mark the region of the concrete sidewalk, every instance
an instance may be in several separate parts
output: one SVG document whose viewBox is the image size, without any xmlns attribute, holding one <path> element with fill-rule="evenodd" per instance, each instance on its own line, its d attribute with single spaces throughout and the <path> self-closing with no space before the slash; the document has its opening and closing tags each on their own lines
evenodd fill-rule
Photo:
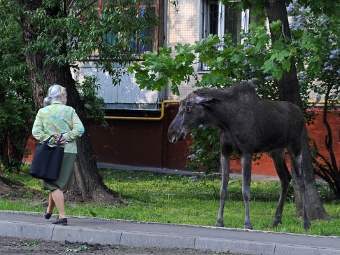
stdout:
<svg viewBox="0 0 340 255">
<path fill-rule="evenodd" d="M 340 237 L 324 237 L 254 231 L 246 231 L 234 229 L 180 225 L 147 223 L 140 223 L 131 221 L 113 220 L 107 220 L 92 218 L 69 218 L 69 226 L 55 226 L 49 221 L 43 219 L 42 215 L 24 213 L 4 212 L 0 212 L 0 236 L 60 241 L 79 242 L 119 245 L 134 247 L 184 248 L 197 249 L 246 254 L 283 255 L 340 255 Z"/>
</svg>

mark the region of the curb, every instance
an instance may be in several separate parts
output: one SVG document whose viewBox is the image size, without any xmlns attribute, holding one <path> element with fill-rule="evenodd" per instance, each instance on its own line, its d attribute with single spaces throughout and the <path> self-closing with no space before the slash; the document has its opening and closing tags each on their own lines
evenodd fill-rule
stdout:
<svg viewBox="0 0 340 255">
<path fill-rule="evenodd" d="M 111 169 L 111 170 L 126 171 L 147 172 L 163 174 L 177 175 L 188 176 L 203 176 L 204 174 L 203 172 L 187 171 L 189 170 L 178 169 L 162 168 L 156 167 L 136 166 L 128 165 L 116 164 L 112 163 L 98 162 L 97 165 L 98 168 Z"/>
<path fill-rule="evenodd" d="M 191 170 L 178 169 L 164 168 L 142 166 L 138 166 L 118 164 L 102 162 L 97 162 L 97 167 L 103 169 L 110 169 L 114 171 L 118 171 L 137 172 L 146 172 L 171 175 L 176 175 L 194 177 L 206 177 L 206 173 L 204 172 L 198 172 Z M 280 179 L 276 176 L 270 176 L 258 174 L 253 174 L 251 179 L 255 181 L 259 180 L 278 181 Z M 230 173 L 230 178 L 233 179 L 239 179 L 241 178 L 241 174 L 239 173 Z"/>
<path fill-rule="evenodd" d="M 11 222 L 7 221 L 0 221 L 0 236 L 34 239 L 38 239 L 42 240 L 64 242 L 64 241 L 108 245 L 120 245 L 134 247 L 178 248 L 185 248 L 206 251 L 225 252 L 258 255 L 256 254 L 269 255 L 290 255 L 294 254 L 305 255 L 340 255 L 340 250 L 336 249 L 325 248 L 306 246 L 288 245 L 266 242 L 260 242 L 240 240 L 231 240 L 219 238 L 208 238 L 191 236 L 163 235 L 144 232 L 109 230 L 96 229 L 83 227 L 71 226 L 56 226 L 41 224 L 37 224 L 15 221 Z"/>
</svg>

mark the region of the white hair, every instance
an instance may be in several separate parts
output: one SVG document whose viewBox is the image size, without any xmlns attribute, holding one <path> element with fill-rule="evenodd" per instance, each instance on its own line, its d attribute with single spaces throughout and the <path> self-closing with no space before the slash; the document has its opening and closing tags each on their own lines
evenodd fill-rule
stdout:
<svg viewBox="0 0 340 255">
<path fill-rule="evenodd" d="M 64 104 L 66 104 L 66 88 L 58 84 L 54 84 L 49 87 L 47 97 L 44 98 L 44 106 L 50 105 L 52 103 L 56 101 L 58 101 Z"/>
</svg>

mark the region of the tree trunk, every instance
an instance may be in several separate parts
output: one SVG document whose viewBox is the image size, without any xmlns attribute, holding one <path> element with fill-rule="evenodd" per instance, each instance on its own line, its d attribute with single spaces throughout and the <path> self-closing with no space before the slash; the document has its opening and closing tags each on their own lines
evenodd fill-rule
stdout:
<svg viewBox="0 0 340 255">
<path fill-rule="evenodd" d="M 32 84 L 34 101 L 37 109 L 41 108 L 43 104 L 43 99 L 50 84 L 57 83 L 67 88 L 68 97 L 68 105 L 74 107 L 82 120 L 86 129 L 87 124 L 84 112 L 84 105 L 77 90 L 68 64 L 61 65 L 49 64 L 44 63 L 45 57 L 44 52 L 26 53 L 26 61 L 29 69 L 30 79 Z M 104 202 L 116 202 L 120 200 L 117 194 L 105 187 L 98 172 L 87 130 L 84 135 L 78 140 L 78 155 L 75 170 L 73 183 L 70 187 L 69 194 L 69 198 L 79 200 L 79 195 L 81 200 L 92 200 Z M 25 15 L 21 17 L 24 40 L 27 46 L 36 39 L 36 34 L 40 32 L 30 22 L 30 17 Z M 42 5 L 42 0 L 34 0 L 32 1 L 22 1 L 21 4 L 25 11 L 34 11 Z M 58 12 L 49 14 L 54 15 L 60 14 L 59 10 L 54 10 Z M 67 40 L 67 34 L 65 34 L 65 43 Z"/>
<path fill-rule="evenodd" d="M 0 174 L 0 197 L 6 195 L 12 190 L 10 186 L 9 186 L 3 176 L 2 178 Z"/>
<path fill-rule="evenodd" d="M 25 148 L 26 144 L 31 132 L 31 128 L 30 128 L 32 125 L 31 120 L 26 119 L 28 120 L 25 121 L 26 127 L 21 129 L 20 134 L 14 133 L 16 134 L 11 134 L 11 132 L 8 134 L 10 134 L 10 138 L 8 140 L 8 144 L 9 148 L 8 152 L 9 166 L 19 172 L 22 164 L 22 160 L 24 156 L 25 152 Z"/>
<path fill-rule="evenodd" d="M 315 184 L 314 171 L 310 152 L 308 142 L 309 141 L 307 132 L 305 128 L 303 139 L 303 165 L 306 190 L 308 198 L 306 202 L 307 212 L 310 219 L 322 219 L 329 218 L 324 208 L 317 190 Z M 299 91 L 299 85 L 297 77 L 297 73 L 294 59 L 291 60 L 291 68 L 289 72 L 284 73 L 282 78 L 278 82 L 280 100 L 289 101 L 301 106 L 301 99 Z M 282 32 L 285 39 L 289 42 L 291 39 L 291 35 L 289 26 L 285 0 L 266 0 L 265 5 L 266 13 L 270 23 L 280 20 L 282 24 Z M 302 208 L 301 197 L 298 192 L 296 178 L 293 173 L 293 184 L 298 215 L 302 216 Z M 275 34 L 271 30 L 271 37 L 274 42 L 280 35 Z"/>
<path fill-rule="evenodd" d="M 100 175 L 98 174 L 96 162 L 90 140 L 87 131 L 83 135 L 77 142 L 78 154 L 77 161 L 75 165 L 75 172 L 73 180 L 73 185 L 70 186 L 69 195 L 68 195 L 70 199 L 80 199 L 77 195 L 81 195 L 81 200 L 86 201 L 91 200 L 105 202 L 119 202 L 118 194 L 113 192 L 107 188 L 105 186 Z M 48 74 L 45 75 L 46 79 L 50 84 L 54 82 L 66 87 L 68 96 L 68 104 L 75 108 L 86 128 L 88 125 L 84 110 L 84 105 L 75 86 L 75 81 L 73 80 L 69 65 L 64 66 L 55 66 L 50 68 Z"/>
<path fill-rule="evenodd" d="M 3 167 L 7 167 L 9 164 L 8 147 L 8 136 L 6 131 L 2 131 L 3 133 L 3 138 L 2 142 L 0 139 L 1 144 L 0 145 L 0 157 L 1 163 L 5 166 Z M 4 134 L 5 132 L 5 136 Z"/>
</svg>

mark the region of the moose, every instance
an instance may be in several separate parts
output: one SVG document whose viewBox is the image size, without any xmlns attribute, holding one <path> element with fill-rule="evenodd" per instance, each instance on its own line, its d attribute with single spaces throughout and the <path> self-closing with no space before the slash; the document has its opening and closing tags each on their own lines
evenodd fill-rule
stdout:
<svg viewBox="0 0 340 255">
<path fill-rule="evenodd" d="M 310 227 L 310 221 L 307 215 L 305 203 L 306 199 L 304 177 L 302 165 L 302 142 L 303 132 L 306 132 L 303 113 L 298 106 L 286 101 L 274 101 L 261 99 L 256 93 L 256 87 L 252 81 L 242 81 L 228 88 L 222 89 L 205 88 L 194 91 L 181 101 L 178 112 L 168 128 L 168 141 L 174 143 L 185 138 L 192 128 L 196 128 L 202 125 L 219 128 L 220 134 L 220 157 L 221 177 L 220 200 L 217 217 L 216 226 L 224 227 L 224 208 L 229 178 L 229 157 L 233 150 L 237 151 L 241 156 L 242 178 L 242 193 L 245 209 L 244 229 L 252 229 L 249 211 L 251 172 L 251 162 L 253 153 L 266 152 L 272 157 L 281 185 L 280 195 L 273 222 L 273 227 L 281 223 L 284 204 L 286 198 L 291 176 L 286 166 L 284 154 L 287 148 L 292 161 L 292 170 L 296 177 L 299 191 L 302 197 L 303 219 L 303 225 L 306 230 Z"/>
</svg>

